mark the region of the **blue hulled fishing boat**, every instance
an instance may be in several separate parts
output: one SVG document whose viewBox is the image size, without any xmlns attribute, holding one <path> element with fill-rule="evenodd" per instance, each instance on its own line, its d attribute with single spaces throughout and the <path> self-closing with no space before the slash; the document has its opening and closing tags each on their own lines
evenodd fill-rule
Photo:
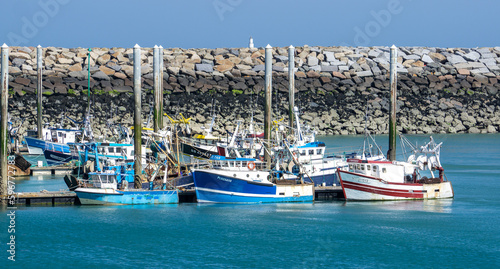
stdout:
<svg viewBox="0 0 500 269">
<path fill-rule="evenodd" d="M 206 169 L 193 169 L 193 176 L 198 202 L 203 203 L 267 203 L 290 202 L 312 202 L 314 199 L 314 185 L 311 183 L 304 183 L 299 175 L 298 176 L 280 171 L 274 171 L 269 169 L 266 164 L 258 159 L 248 158 L 232 158 L 215 155 L 210 158 L 210 167 Z"/>
</svg>

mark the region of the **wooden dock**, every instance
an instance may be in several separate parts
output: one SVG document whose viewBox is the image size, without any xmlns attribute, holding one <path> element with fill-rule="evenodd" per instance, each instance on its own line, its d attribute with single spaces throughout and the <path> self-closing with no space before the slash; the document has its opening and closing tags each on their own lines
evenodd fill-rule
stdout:
<svg viewBox="0 0 500 269">
<path fill-rule="evenodd" d="M 35 205 L 53 205 L 51 206 L 60 205 L 70 205 L 79 204 L 79 201 L 77 197 L 76 193 L 69 191 L 43 191 L 39 192 L 22 192 L 16 193 L 16 205 L 24 205 L 28 206 Z"/>
<path fill-rule="evenodd" d="M 73 173 L 73 172 L 76 168 L 77 167 L 69 166 L 48 166 L 46 167 L 31 167 L 31 174 L 32 176 L 41 175 L 64 175 Z"/>
<path fill-rule="evenodd" d="M 341 186 L 316 186 L 315 189 L 315 201 L 326 201 L 337 200 L 341 200 L 345 199 L 343 191 Z"/>
</svg>

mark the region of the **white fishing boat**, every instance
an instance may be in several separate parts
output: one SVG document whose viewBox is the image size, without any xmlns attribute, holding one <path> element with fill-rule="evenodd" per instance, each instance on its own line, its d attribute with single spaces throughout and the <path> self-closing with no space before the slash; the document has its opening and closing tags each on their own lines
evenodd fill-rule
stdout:
<svg viewBox="0 0 500 269">
<path fill-rule="evenodd" d="M 326 146 L 324 142 L 316 141 L 314 133 L 310 131 L 304 132 L 299 120 L 299 114 L 298 109 L 296 106 L 294 109 L 296 124 L 297 127 L 294 133 L 295 141 L 291 141 L 289 146 L 286 139 L 283 139 L 282 146 L 274 149 L 276 153 L 275 159 L 281 169 L 288 171 L 296 175 L 302 173 L 312 180 L 316 186 L 337 186 L 339 183 L 336 173 L 337 169 L 346 170 L 348 166 L 345 157 L 341 155 L 329 154 L 326 151 Z"/>
<path fill-rule="evenodd" d="M 442 143 L 436 144 L 431 136 L 430 141 L 425 145 L 419 148 L 413 147 L 413 154 L 405 161 L 372 160 L 355 158 L 346 160 L 349 166 L 348 172 L 338 169 L 337 171 L 346 200 L 374 201 L 381 200 L 427 199 L 452 198 L 454 194 L 451 182 L 446 180 L 443 167 L 440 162 L 440 150 Z M 406 138 L 401 138 L 406 142 Z"/>
</svg>

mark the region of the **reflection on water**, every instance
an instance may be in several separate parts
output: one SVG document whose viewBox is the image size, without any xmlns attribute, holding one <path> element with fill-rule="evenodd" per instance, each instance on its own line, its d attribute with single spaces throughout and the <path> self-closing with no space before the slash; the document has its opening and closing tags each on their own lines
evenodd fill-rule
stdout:
<svg viewBox="0 0 500 269">
<path fill-rule="evenodd" d="M 356 202 L 350 201 L 344 203 L 344 206 L 369 207 L 374 207 L 378 209 L 386 210 L 409 211 L 419 211 L 441 213 L 452 213 L 452 209 L 453 199 L 430 199 L 428 200 L 413 200 L 391 201 Z"/>
</svg>

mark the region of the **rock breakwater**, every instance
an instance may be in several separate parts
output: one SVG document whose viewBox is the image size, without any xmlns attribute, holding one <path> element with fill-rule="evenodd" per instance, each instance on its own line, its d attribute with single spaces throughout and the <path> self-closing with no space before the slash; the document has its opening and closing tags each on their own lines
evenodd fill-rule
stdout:
<svg viewBox="0 0 500 269">
<path fill-rule="evenodd" d="M 500 131 L 500 82 L 500 47 L 488 48 L 447 48 L 401 47 L 398 51 L 398 127 L 402 133 L 494 133 Z M 365 109 L 371 117 L 367 128 L 373 133 L 387 133 L 389 98 L 389 47 L 317 47 L 305 46 L 296 48 L 295 65 L 296 102 L 303 112 L 302 118 L 321 134 L 358 134 L 363 133 Z M 164 49 L 164 112 L 175 116 L 180 112 L 193 119 L 194 129 L 199 131 L 199 126 L 209 123 L 212 100 L 216 100 L 217 131 L 222 134 L 235 127 L 236 119 L 249 119 L 252 110 L 262 121 L 264 80 L 264 49 L 234 48 L 202 49 Z M 131 125 L 133 109 L 133 73 L 132 48 L 93 48 L 90 54 L 90 70 L 94 129 L 98 135 L 108 135 L 109 131 L 106 124 L 110 122 Z M 63 113 L 81 120 L 87 106 L 87 49 L 77 48 L 73 49 L 49 47 L 43 49 L 43 90 L 44 122 L 55 124 Z M 36 49 L 32 47 L 12 47 L 10 52 L 9 85 L 10 90 L 9 111 L 16 124 L 21 125 L 20 133 L 36 126 Z M 286 117 L 288 90 L 288 65 L 287 48 L 273 48 L 273 109 L 276 117 Z M 152 49 L 143 48 L 142 57 L 143 117 L 147 119 L 152 105 L 153 71 Z"/>
</svg>

